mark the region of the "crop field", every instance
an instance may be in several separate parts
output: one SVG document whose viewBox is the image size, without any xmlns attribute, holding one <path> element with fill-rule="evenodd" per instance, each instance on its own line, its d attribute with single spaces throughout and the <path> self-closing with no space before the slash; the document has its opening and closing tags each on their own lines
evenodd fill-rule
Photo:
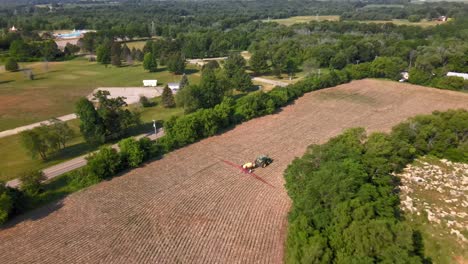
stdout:
<svg viewBox="0 0 468 264">
<path fill-rule="evenodd" d="M 177 82 L 181 80 L 181 75 L 175 75 L 161 68 L 155 73 L 150 73 L 144 70 L 141 64 L 118 68 L 111 66 L 106 67 L 95 63 L 91 63 L 82 57 L 70 61 L 60 62 L 49 62 L 46 67 L 44 62 L 26 63 L 20 63 L 20 67 L 32 69 L 36 80 L 27 80 L 23 72 L 8 72 L 0 71 L 0 131 L 45 120 L 62 115 L 73 113 L 75 100 L 90 93 L 97 87 L 113 87 L 142 86 L 142 79 L 157 79 L 159 84 L 163 85 L 168 82 Z M 190 82 L 194 83 L 198 82 L 199 76 L 191 73 L 198 72 L 194 67 L 188 66 L 187 72 Z"/>
<path fill-rule="evenodd" d="M 281 24 L 281 25 L 290 26 L 294 24 L 303 23 L 307 23 L 313 21 L 337 21 L 339 20 L 339 16 L 293 16 L 295 17 L 291 17 L 282 19 L 272 19 L 262 20 L 262 22 L 275 22 Z"/>
<path fill-rule="evenodd" d="M 160 159 L 108 181 L 73 194 L 64 199 L 14 219 L 0 233 L 0 253 L 3 263 L 214 263 L 282 263 L 290 201 L 284 187 L 283 171 L 294 158 L 302 155 L 309 144 L 326 142 L 329 138 L 337 135 L 347 128 L 361 126 L 373 131 L 387 131 L 393 126 L 411 116 L 455 108 L 468 108 L 468 94 L 422 87 L 394 82 L 367 79 L 307 94 L 275 114 L 251 120 L 221 134 L 201 141 L 173 152 Z M 264 169 L 256 169 L 253 174 L 243 174 L 236 165 L 253 159 L 260 154 L 269 154 L 275 161 Z"/>
<path fill-rule="evenodd" d="M 358 22 L 365 23 L 380 23 L 378 24 L 387 23 L 392 23 L 396 25 L 402 25 L 415 26 L 426 27 L 435 26 L 440 24 L 447 23 L 448 22 L 438 21 L 429 21 L 424 19 L 419 22 L 410 22 L 406 19 L 394 19 L 390 21 L 380 20 L 372 20 L 360 21 Z"/>
</svg>

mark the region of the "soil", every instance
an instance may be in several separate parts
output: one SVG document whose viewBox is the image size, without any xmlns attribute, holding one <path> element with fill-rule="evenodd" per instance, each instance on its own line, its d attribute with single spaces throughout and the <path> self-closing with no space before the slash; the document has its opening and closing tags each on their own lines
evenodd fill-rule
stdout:
<svg viewBox="0 0 468 264">
<path fill-rule="evenodd" d="M 204 140 L 173 152 L 163 158 L 108 181 L 71 195 L 55 204 L 34 211 L 13 220 L 8 227 L 0 231 L 0 253 L 3 263 L 244 263 L 282 263 L 287 228 L 287 216 L 291 202 L 284 188 L 283 171 L 294 158 L 302 155 L 308 145 L 322 143 L 351 127 L 362 126 L 371 131 L 388 131 L 391 127 L 416 114 L 428 114 L 435 110 L 446 110 L 452 108 L 468 108 L 468 94 L 422 87 L 394 82 L 368 79 L 306 94 L 291 105 L 274 114 L 246 122 L 222 134 Z M 270 166 L 254 170 L 255 175 L 243 173 L 240 169 L 223 161 L 228 161 L 239 165 L 252 160 L 259 154 L 267 154 L 275 160 Z"/>
</svg>

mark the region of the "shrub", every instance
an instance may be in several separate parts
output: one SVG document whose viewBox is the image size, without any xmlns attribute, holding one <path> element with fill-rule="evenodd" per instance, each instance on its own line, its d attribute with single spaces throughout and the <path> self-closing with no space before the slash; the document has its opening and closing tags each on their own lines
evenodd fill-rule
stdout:
<svg viewBox="0 0 468 264">
<path fill-rule="evenodd" d="M 88 163 L 87 164 L 87 169 L 90 174 L 96 177 L 100 180 L 110 178 L 116 174 L 119 171 L 121 162 L 120 156 L 115 149 L 106 146 L 101 148 L 98 152 L 91 154 L 87 159 Z"/>
<path fill-rule="evenodd" d="M 5 64 L 5 70 L 12 72 L 17 71 L 19 68 L 19 66 L 17 62 L 14 58 L 8 58 Z"/>
<path fill-rule="evenodd" d="M 8 189 L 5 185 L 4 182 L 0 182 L 0 225 L 6 222 L 8 219 L 12 210 L 13 210 L 14 202 L 12 198 L 9 193 Z"/>
<path fill-rule="evenodd" d="M 155 105 L 155 103 L 150 101 L 146 96 L 140 96 L 139 103 L 142 105 L 140 106 L 147 107 L 151 107 Z"/>
<path fill-rule="evenodd" d="M 131 167 L 138 167 L 143 161 L 145 157 L 145 153 L 143 149 L 142 149 L 139 141 L 137 141 L 133 138 L 128 138 L 120 141 L 118 145 L 119 145 L 121 158 L 123 163 Z"/>
<path fill-rule="evenodd" d="M 21 190 L 30 196 L 35 196 L 41 192 L 42 190 L 42 186 L 41 182 L 45 180 L 45 176 L 42 171 L 27 171 L 20 176 L 21 186 Z"/>
</svg>

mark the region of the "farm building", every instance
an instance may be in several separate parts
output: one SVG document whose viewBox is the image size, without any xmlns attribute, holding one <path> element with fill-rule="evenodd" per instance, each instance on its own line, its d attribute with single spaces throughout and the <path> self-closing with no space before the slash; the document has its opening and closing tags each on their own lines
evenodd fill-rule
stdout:
<svg viewBox="0 0 468 264">
<path fill-rule="evenodd" d="M 177 93 L 177 92 L 180 88 L 180 83 L 168 83 L 168 87 L 171 89 L 172 93 Z"/>
<path fill-rule="evenodd" d="M 143 86 L 148 87 L 156 87 L 157 85 L 157 80 L 143 80 Z"/>
<path fill-rule="evenodd" d="M 468 80 L 468 73 L 464 73 L 452 72 L 448 72 L 447 75 L 448 76 L 460 77 L 464 79 L 464 80 Z"/>
</svg>

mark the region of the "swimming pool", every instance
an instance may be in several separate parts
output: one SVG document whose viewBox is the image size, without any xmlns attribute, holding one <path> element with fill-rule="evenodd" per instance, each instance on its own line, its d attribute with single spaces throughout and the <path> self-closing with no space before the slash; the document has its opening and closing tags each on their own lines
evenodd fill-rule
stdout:
<svg viewBox="0 0 468 264">
<path fill-rule="evenodd" d="M 89 31 L 81 30 L 77 30 L 77 31 L 70 32 L 70 33 L 59 34 L 58 33 L 57 38 L 76 38 L 80 37 L 83 34 L 87 33 Z"/>
</svg>

